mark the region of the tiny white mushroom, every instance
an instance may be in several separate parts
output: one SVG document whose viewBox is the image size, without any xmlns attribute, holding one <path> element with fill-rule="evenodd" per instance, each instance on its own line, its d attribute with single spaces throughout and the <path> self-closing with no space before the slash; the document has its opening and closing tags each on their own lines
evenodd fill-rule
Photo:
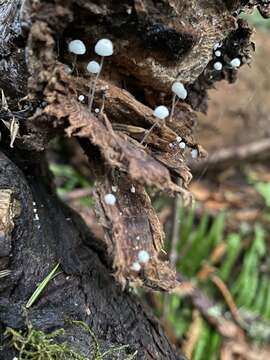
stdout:
<svg viewBox="0 0 270 360">
<path fill-rule="evenodd" d="M 185 142 L 181 142 L 180 141 L 179 146 L 181 149 L 185 149 L 186 146 Z"/>
<path fill-rule="evenodd" d="M 233 58 L 235 59 L 231 60 L 230 65 L 234 68 L 238 68 L 241 64 L 241 62 L 239 58 Z"/>
<path fill-rule="evenodd" d="M 221 56 L 221 52 L 222 51 L 219 50 L 215 51 L 215 55 L 216 57 L 220 57 Z"/>
<path fill-rule="evenodd" d="M 223 67 L 222 63 L 220 62 L 215 62 L 214 65 L 214 69 L 218 71 L 221 71 Z"/>
<path fill-rule="evenodd" d="M 96 54 L 97 54 L 102 57 L 111 56 L 113 53 L 113 43 L 108 39 L 102 39 L 98 41 L 95 46 L 95 50 Z"/>
<path fill-rule="evenodd" d="M 133 262 L 132 267 L 131 265 L 131 270 L 136 271 L 134 272 L 139 272 L 141 269 L 141 264 L 140 266 L 139 262 Z"/>
<path fill-rule="evenodd" d="M 95 110 L 95 114 L 96 112 L 98 114 L 100 111 L 99 107 L 98 109 L 97 107 Z"/>
<path fill-rule="evenodd" d="M 90 61 L 87 65 L 87 71 L 92 74 L 98 74 L 100 71 L 100 64 L 98 62 L 94 61 Z"/>
<path fill-rule="evenodd" d="M 78 100 L 81 102 L 83 102 L 85 98 L 84 95 L 79 95 Z"/>
<path fill-rule="evenodd" d="M 117 186 L 113 186 L 111 187 L 113 192 L 117 192 Z"/>
<path fill-rule="evenodd" d="M 154 116 L 162 120 L 164 120 L 167 116 L 168 118 L 169 113 L 168 108 L 162 105 L 157 107 L 156 107 L 154 111 Z"/>
<path fill-rule="evenodd" d="M 173 82 L 172 89 L 171 87 L 173 93 L 179 97 L 179 98 L 184 100 L 185 98 L 186 100 L 187 94 L 187 90 L 186 90 L 184 85 L 180 82 L 175 82 L 174 84 Z"/>
<path fill-rule="evenodd" d="M 183 139 L 179 136 L 178 137 L 177 135 L 176 140 L 179 144 L 182 140 Z"/>
<path fill-rule="evenodd" d="M 37 213 L 36 212 L 34 219 L 34 221 L 39 221 L 39 217 Z"/>
<path fill-rule="evenodd" d="M 198 150 L 196 149 L 192 149 L 191 151 L 191 155 L 193 159 L 197 159 L 198 157 Z"/>
<path fill-rule="evenodd" d="M 86 51 L 86 48 L 84 44 L 81 40 L 72 40 L 69 44 L 68 46 L 69 50 L 70 53 L 74 54 L 73 67 L 71 71 L 71 72 L 76 68 L 77 56 L 80 55 L 84 55 Z"/>
<path fill-rule="evenodd" d="M 90 74 L 95 75 L 98 77 L 101 70 L 101 67 L 99 63 L 95 61 L 90 61 L 87 65 L 87 70 Z M 93 102 L 94 93 L 95 89 L 95 80 L 93 81 L 91 77 L 91 81 L 89 87 L 89 91 L 88 100 L 89 108 L 91 103 L 92 102 Z"/>
<path fill-rule="evenodd" d="M 113 53 L 113 43 L 108 39 L 102 39 L 98 41 L 95 46 L 95 51 L 100 57 L 101 55 L 101 62 L 99 65 L 99 72 L 96 73 L 96 76 L 94 81 L 93 88 L 89 102 L 89 107 L 90 113 L 92 110 L 93 102 L 94 98 L 97 81 L 101 72 L 103 65 L 104 61 L 104 57 L 107 57 L 112 55 Z"/>
<path fill-rule="evenodd" d="M 169 116 L 169 111 L 167 107 L 162 105 L 161 105 L 157 107 L 156 107 L 153 113 L 156 118 L 161 120 L 165 120 L 165 118 Z M 149 135 L 157 125 L 158 124 L 158 120 L 157 120 L 146 133 L 143 138 L 141 142 L 142 145 L 146 139 Z"/>
<path fill-rule="evenodd" d="M 84 44 L 81 40 L 73 40 L 68 44 L 69 50 L 70 52 L 76 55 L 81 55 L 85 54 L 86 50 L 86 48 Z"/>
<path fill-rule="evenodd" d="M 136 191 L 135 187 L 132 185 L 131 190 L 130 188 L 131 193 L 135 193 Z"/>
<path fill-rule="evenodd" d="M 149 253 L 145 250 L 140 250 L 138 254 L 138 259 L 140 263 L 145 263 L 149 262 L 150 258 L 150 257 Z"/>
<path fill-rule="evenodd" d="M 105 202 L 106 204 L 111 206 L 115 205 L 116 201 L 116 197 L 112 194 L 106 194 L 104 197 Z"/>
<path fill-rule="evenodd" d="M 180 99 L 185 100 L 187 96 L 187 90 L 186 90 L 184 85 L 180 82 L 176 81 L 177 82 L 174 82 L 171 88 L 171 89 L 173 93 L 173 97 L 172 106 L 171 110 L 170 121 L 172 121 L 174 111 L 176 100 L 176 96 Z"/>
</svg>

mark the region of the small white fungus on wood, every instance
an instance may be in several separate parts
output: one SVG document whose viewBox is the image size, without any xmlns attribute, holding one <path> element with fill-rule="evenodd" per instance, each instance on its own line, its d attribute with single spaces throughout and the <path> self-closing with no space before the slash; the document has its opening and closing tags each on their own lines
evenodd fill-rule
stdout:
<svg viewBox="0 0 270 360">
<path fill-rule="evenodd" d="M 131 270 L 138 272 L 141 270 L 141 266 L 138 262 L 134 262 L 131 267 Z"/>
<path fill-rule="evenodd" d="M 185 142 L 181 142 L 180 141 L 179 146 L 181 149 L 185 149 L 186 146 Z"/>
<path fill-rule="evenodd" d="M 233 58 L 235 59 L 231 60 L 230 65 L 234 68 L 238 68 L 241 64 L 241 62 L 239 58 Z"/>
<path fill-rule="evenodd" d="M 104 200 L 106 204 L 111 206 L 115 205 L 116 201 L 116 197 L 112 194 L 107 194 L 104 196 Z"/>
<path fill-rule="evenodd" d="M 182 100 L 186 99 L 187 95 L 187 91 L 184 86 L 181 82 L 175 82 L 172 86 L 172 92 L 178 96 L 178 98 L 182 99 Z"/>
<path fill-rule="evenodd" d="M 215 62 L 214 65 L 214 69 L 218 71 L 221 71 L 223 67 L 222 63 L 220 62 Z"/>
<path fill-rule="evenodd" d="M 150 258 L 150 257 L 149 253 L 145 250 L 140 250 L 138 254 L 138 259 L 140 263 L 145 263 L 149 262 Z"/>
<path fill-rule="evenodd" d="M 100 56 L 104 57 L 111 56 L 113 53 L 113 43 L 108 39 L 102 39 L 98 41 L 95 46 L 95 52 Z"/>
<path fill-rule="evenodd" d="M 87 71 L 90 73 L 94 74 L 98 74 L 100 72 L 101 68 L 99 63 L 95 61 L 90 61 L 87 65 Z"/>
<path fill-rule="evenodd" d="M 77 55 L 81 55 L 85 54 L 86 50 L 86 48 L 84 44 L 81 40 L 72 40 L 69 44 L 69 51 Z"/>
<path fill-rule="evenodd" d="M 196 149 L 192 149 L 191 154 L 191 155 L 193 159 L 197 159 L 198 157 L 198 150 Z"/>
<path fill-rule="evenodd" d="M 157 107 L 156 107 L 154 111 L 154 116 L 162 120 L 164 120 L 167 116 L 168 118 L 169 113 L 168 108 L 162 105 Z"/>
</svg>

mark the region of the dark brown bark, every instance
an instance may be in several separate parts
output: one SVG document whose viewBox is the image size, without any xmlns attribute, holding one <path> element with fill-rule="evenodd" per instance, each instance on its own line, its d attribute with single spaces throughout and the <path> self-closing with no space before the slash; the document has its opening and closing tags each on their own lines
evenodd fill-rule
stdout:
<svg viewBox="0 0 270 360">
<path fill-rule="evenodd" d="M 33 162 L 25 164 L 24 158 L 19 164 L 23 172 L 1 152 L 0 162 L 1 170 L 0 189 L 10 189 L 13 195 L 12 200 L 17 199 L 21 205 L 20 214 L 15 221 L 16 225 L 13 231 L 6 231 L 0 249 L 1 263 L 9 256 L 9 268 L 13 273 L 0 281 L 0 312 L 1 332 L 8 326 L 17 329 L 25 328 L 27 319 L 34 327 L 46 331 L 62 327 L 66 329 L 68 341 L 90 358 L 94 346 L 93 339 L 79 327 L 68 323 L 72 320 L 81 320 L 90 325 L 101 345 L 102 349 L 106 350 L 116 345 L 128 344 L 130 347 L 116 358 L 125 358 L 137 349 L 139 359 L 181 359 L 163 335 L 158 323 L 131 293 L 122 290 L 115 282 L 102 262 L 102 253 L 82 219 L 59 201 L 47 185 L 48 176 L 43 155 L 37 156 Z M 33 307 L 26 311 L 24 306 L 36 287 L 37 283 L 43 280 L 58 261 L 63 272 L 52 281 L 39 300 Z M 0 350 L 0 359 L 12 359 L 12 352 L 7 345 Z M 33 208 L 37 208 L 39 220 L 33 220 Z M 3 250 L 9 242 L 9 253 Z M 2 333 L 2 344 L 5 343 Z"/>
</svg>

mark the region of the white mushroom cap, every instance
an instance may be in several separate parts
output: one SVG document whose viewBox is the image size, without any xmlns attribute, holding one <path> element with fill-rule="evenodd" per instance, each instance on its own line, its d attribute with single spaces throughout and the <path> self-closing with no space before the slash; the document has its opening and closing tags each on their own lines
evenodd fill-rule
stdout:
<svg viewBox="0 0 270 360">
<path fill-rule="evenodd" d="M 185 142 L 181 142 L 180 141 L 179 146 L 181 149 L 185 149 L 186 146 Z"/>
<path fill-rule="evenodd" d="M 84 95 L 79 95 L 78 99 L 80 102 L 84 101 L 85 97 Z"/>
<path fill-rule="evenodd" d="M 104 197 L 105 202 L 107 205 L 111 205 L 111 206 L 115 205 L 116 201 L 116 197 L 112 194 L 106 194 Z"/>
<path fill-rule="evenodd" d="M 169 112 L 168 108 L 162 105 L 157 107 L 156 108 L 154 111 L 154 116 L 162 120 L 169 116 Z"/>
<path fill-rule="evenodd" d="M 69 51 L 77 55 L 81 55 L 85 54 L 86 50 L 86 48 L 84 44 L 81 40 L 72 40 L 69 44 Z"/>
<path fill-rule="evenodd" d="M 222 70 L 223 66 L 221 62 L 215 62 L 214 65 L 214 69 L 218 71 Z"/>
<path fill-rule="evenodd" d="M 139 262 L 133 262 L 132 267 L 131 265 L 131 270 L 138 272 L 141 270 L 141 264 L 140 266 Z"/>
<path fill-rule="evenodd" d="M 113 43 L 108 39 L 102 39 L 98 41 L 95 46 L 95 50 L 96 54 L 97 54 L 103 57 L 110 56 L 113 54 Z"/>
<path fill-rule="evenodd" d="M 216 51 L 215 52 L 215 56 L 220 57 L 221 56 L 221 52 L 222 51 L 218 50 Z"/>
<path fill-rule="evenodd" d="M 140 263 L 146 263 L 150 260 L 150 256 L 148 252 L 145 250 L 140 250 L 138 254 L 138 259 Z"/>
<path fill-rule="evenodd" d="M 233 58 L 235 59 L 231 60 L 230 65 L 234 68 L 238 68 L 241 64 L 241 62 L 239 58 Z"/>
<path fill-rule="evenodd" d="M 197 159 L 198 157 L 198 150 L 196 149 L 192 149 L 191 154 L 191 155 L 193 159 Z"/>
<path fill-rule="evenodd" d="M 98 74 L 100 71 L 100 64 L 98 62 L 94 61 L 90 61 L 87 66 L 87 71 L 90 73 L 94 74 Z"/>
<path fill-rule="evenodd" d="M 179 144 L 182 140 L 182 137 L 178 136 L 177 135 L 176 140 Z"/>
<path fill-rule="evenodd" d="M 221 47 L 221 44 L 220 43 L 216 43 L 213 47 L 214 50 L 216 50 Z"/>
<path fill-rule="evenodd" d="M 172 86 L 172 92 L 176 94 L 179 98 L 184 100 L 185 98 L 186 100 L 187 95 L 187 91 L 184 86 L 181 82 L 175 82 Z"/>
</svg>

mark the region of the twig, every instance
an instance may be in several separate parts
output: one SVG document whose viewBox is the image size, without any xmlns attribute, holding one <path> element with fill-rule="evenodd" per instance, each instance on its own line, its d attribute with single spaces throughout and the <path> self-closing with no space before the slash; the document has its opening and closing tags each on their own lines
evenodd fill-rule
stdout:
<svg viewBox="0 0 270 360">
<path fill-rule="evenodd" d="M 182 199 L 180 195 L 176 195 L 174 200 L 173 209 L 173 219 L 172 234 L 171 247 L 169 260 L 173 268 L 175 267 L 178 259 L 177 248 L 178 243 L 179 245 L 180 239 L 180 218 L 179 220 L 181 205 L 182 207 Z M 178 178 L 177 181 L 177 185 L 181 187 L 182 185 L 182 180 Z"/>
<path fill-rule="evenodd" d="M 91 188 L 87 188 L 83 189 L 76 189 L 65 194 L 62 197 L 63 200 L 68 202 L 76 200 L 86 196 L 91 196 L 93 193 L 93 189 Z"/>
<path fill-rule="evenodd" d="M 192 170 L 198 172 L 203 170 L 206 166 L 210 169 L 224 167 L 227 163 L 231 165 L 233 163 L 237 163 L 254 158 L 259 155 L 269 152 L 270 148 L 270 139 L 266 138 L 261 140 L 255 141 L 248 144 L 227 148 L 223 148 L 215 152 L 210 156 L 206 159 L 196 163 L 191 163 Z"/>
<path fill-rule="evenodd" d="M 224 298 L 224 299 L 228 306 L 234 319 L 237 323 L 240 323 L 241 321 L 237 307 L 231 294 L 225 283 L 216 275 L 212 274 L 210 277 L 210 278 L 215 285 L 216 285 L 222 294 Z"/>
<path fill-rule="evenodd" d="M 182 204 L 182 200 L 180 195 L 175 195 L 173 207 L 172 232 L 171 245 L 169 258 L 172 268 L 175 268 L 178 259 L 177 246 L 180 240 L 180 218 L 179 220 L 180 211 Z M 164 298 L 163 320 L 167 317 L 169 310 L 169 302 L 170 298 L 168 294 L 166 294 Z M 181 179 L 177 179 L 177 186 L 181 186 L 182 181 Z"/>
<path fill-rule="evenodd" d="M 216 304 L 211 300 L 198 288 L 194 287 L 192 292 L 188 293 L 187 296 L 191 303 L 201 314 L 206 320 L 210 324 L 218 331 L 220 335 L 227 338 L 234 339 L 234 340 L 238 337 L 244 337 L 244 332 L 239 325 L 234 323 L 234 322 L 226 319 L 220 314 L 217 315 L 213 314 L 213 309 L 216 309 Z M 184 277 L 180 274 L 178 274 L 181 281 L 186 281 Z"/>
</svg>

